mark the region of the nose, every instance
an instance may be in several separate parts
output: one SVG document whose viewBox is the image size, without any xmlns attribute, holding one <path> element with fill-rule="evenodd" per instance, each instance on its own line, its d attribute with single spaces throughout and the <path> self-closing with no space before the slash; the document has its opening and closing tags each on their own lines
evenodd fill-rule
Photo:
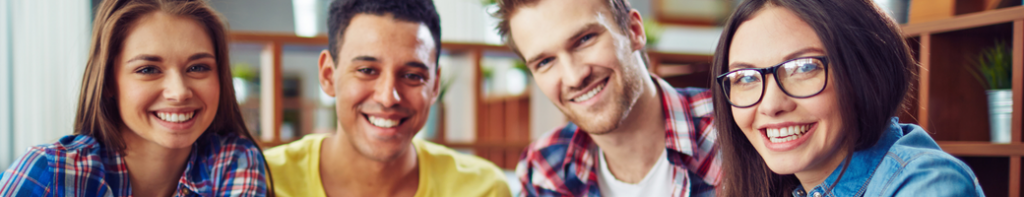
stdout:
<svg viewBox="0 0 1024 197">
<path fill-rule="evenodd" d="M 795 109 L 796 106 L 791 97 L 785 94 L 775 80 L 773 76 L 769 75 L 765 79 L 766 86 L 762 96 L 762 100 L 757 107 L 758 113 L 771 117 L 779 116 Z"/>
<path fill-rule="evenodd" d="M 376 83 L 374 88 L 374 92 L 373 99 L 378 103 L 385 107 L 389 107 L 394 106 L 401 102 L 401 96 L 398 92 L 396 86 L 396 76 L 393 74 L 382 74 L 378 81 Z"/>
<path fill-rule="evenodd" d="M 583 64 L 579 64 L 573 60 L 573 58 L 567 54 L 563 54 L 562 57 L 558 58 L 558 62 L 564 74 L 562 78 L 562 83 L 570 89 L 577 89 L 582 88 L 587 85 L 585 80 L 591 75 L 592 69 L 591 67 Z"/>
<path fill-rule="evenodd" d="M 163 96 L 164 98 L 174 102 L 183 102 L 191 98 L 193 95 L 191 88 L 189 87 L 185 78 L 179 73 L 172 73 L 174 72 L 168 74 L 163 83 L 164 87 Z"/>
</svg>

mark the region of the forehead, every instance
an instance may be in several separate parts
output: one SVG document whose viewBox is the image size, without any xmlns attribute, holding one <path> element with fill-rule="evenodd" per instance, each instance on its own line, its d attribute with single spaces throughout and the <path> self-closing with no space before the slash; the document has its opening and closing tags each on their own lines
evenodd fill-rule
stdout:
<svg viewBox="0 0 1024 197">
<path fill-rule="evenodd" d="M 786 56 L 803 49 L 808 48 L 824 49 L 823 45 L 816 33 L 807 23 L 788 9 L 776 6 L 768 6 L 754 14 L 750 19 L 742 23 L 736 31 L 730 46 L 729 53 L 730 62 L 740 62 L 751 63 L 758 67 L 767 67 L 785 60 Z"/>
<path fill-rule="evenodd" d="M 158 11 L 143 16 L 139 18 L 131 25 L 128 33 L 124 41 L 123 47 L 130 50 L 124 50 L 120 53 L 128 54 L 141 53 L 168 52 L 183 52 L 187 53 L 204 52 L 213 52 L 213 47 L 212 40 L 201 23 L 193 19 L 186 17 L 171 15 Z M 152 54 L 155 55 L 164 55 L 162 54 Z"/>
<path fill-rule="evenodd" d="M 345 30 L 338 54 L 340 59 L 349 56 L 359 56 L 366 55 L 386 59 L 391 58 L 406 59 L 413 58 L 431 66 L 436 52 L 435 43 L 429 29 L 425 24 L 418 22 L 412 22 L 395 19 L 392 15 L 357 14 L 352 19 L 349 25 Z"/>
<path fill-rule="evenodd" d="M 525 57 L 541 48 L 547 48 L 551 45 L 564 43 L 578 30 L 587 24 L 598 23 L 603 23 L 610 29 L 613 24 L 609 10 L 603 2 L 598 0 L 541 0 L 535 3 L 524 5 L 516 9 L 509 21 L 511 36 L 519 49 Z"/>
</svg>

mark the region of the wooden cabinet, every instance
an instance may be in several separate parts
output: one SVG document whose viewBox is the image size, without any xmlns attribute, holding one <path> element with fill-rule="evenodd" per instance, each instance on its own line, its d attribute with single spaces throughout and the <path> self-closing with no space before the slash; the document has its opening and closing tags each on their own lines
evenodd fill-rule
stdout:
<svg viewBox="0 0 1024 197">
<path fill-rule="evenodd" d="M 915 54 L 920 66 L 914 69 L 916 73 L 910 99 L 904 104 L 910 108 L 900 114 L 901 122 L 915 123 L 920 125 L 938 141 L 943 150 L 958 157 L 971 166 L 988 196 L 1020 196 L 1022 183 L 1021 178 L 1021 158 L 1024 154 L 1024 144 L 1021 140 L 1024 105 L 1024 7 L 1018 6 L 956 16 L 951 18 L 905 25 L 901 28 Z M 1013 76 L 1012 80 L 1013 102 L 1011 144 L 994 144 L 989 141 L 989 119 L 986 94 L 983 85 L 967 71 L 973 60 L 982 49 L 993 46 L 996 40 L 1002 40 L 1012 46 L 1012 56 Z"/>
</svg>

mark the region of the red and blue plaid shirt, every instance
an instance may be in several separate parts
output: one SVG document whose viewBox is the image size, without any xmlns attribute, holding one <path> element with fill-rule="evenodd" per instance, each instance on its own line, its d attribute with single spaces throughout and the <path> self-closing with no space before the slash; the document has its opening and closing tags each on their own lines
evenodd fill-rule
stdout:
<svg viewBox="0 0 1024 197">
<path fill-rule="evenodd" d="M 26 154 L 0 175 L 0 197 L 20 196 L 132 196 L 128 169 L 123 157 L 119 154 L 104 148 L 94 138 L 84 135 L 68 135 L 53 144 L 31 147 Z M 203 135 L 193 144 L 187 165 L 179 181 L 174 196 L 265 196 L 267 189 L 264 166 L 265 162 L 257 147 L 251 140 L 217 135 L 208 133 Z"/>
<path fill-rule="evenodd" d="M 672 165 L 673 196 L 714 196 L 715 185 L 719 184 L 721 161 L 718 154 L 717 137 L 712 121 L 712 93 L 706 89 L 694 88 L 675 89 L 658 77 L 652 77 L 658 87 L 666 120 L 666 146 L 669 161 Z M 521 157 L 516 172 L 523 186 L 522 196 L 600 196 L 597 174 L 599 148 L 586 132 L 581 131 L 576 125 L 571 122 L 564 127 L 556 130 L 532 143 Z"/>
</svg>

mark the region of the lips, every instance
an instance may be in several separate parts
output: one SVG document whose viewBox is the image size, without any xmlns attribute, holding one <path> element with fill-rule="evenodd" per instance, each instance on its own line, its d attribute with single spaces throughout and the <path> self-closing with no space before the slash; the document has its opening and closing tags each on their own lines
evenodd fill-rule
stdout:
<svg viewBox="0 0 1024 197">
<path fill-rule="evenodd" d="M 160 119 L 169 122 L 175 123 L 184 122 L 192 119 L 195 113 L 195 111 L 191 111 L 187 112 L 154 112 L 155 115 Z"/>
<path fill-rule="evenodd" d="M 766 138 L 767 136 L 772 143 L 781 143 L 791 141 L 796 139 L 800 137 L 806 133 L 811 127 L 810 123 L 806 125 L 795 125 L 786 127 L 776 128 L 766 128 L 765 130 Z"/>
<path fill-rule="evenodd" d="M 570 102 L 582 102 L 590 100 L 592 98 L 602 91 L 606 86 L 608 81 L 608 79 L 606 78 L 595 85 L 591 85 L 594 86 L 589 90 L 584 93 L 577 96 L 571 99 L 570 98 Z"/>
<path fill-rule="evenodd" d="M 405 118 L 390 118 L 371 115 L 367 114 L 363 114 L 367 121 L 371 123 L 373 125 L 377 127 L 384 128 L 394 128 L 399 126 L 403 123 Z"/>
<path fill-rule="evenodd" d="M 166 128 L 171 130 L 173 132 L 187 132 L 196 122 L 196 114 L 202 110 L 193 108 L 191 109 L 165 109 L 153 111 L 151 113 L 157 120 L 156 122 Z"/>
</svg>

